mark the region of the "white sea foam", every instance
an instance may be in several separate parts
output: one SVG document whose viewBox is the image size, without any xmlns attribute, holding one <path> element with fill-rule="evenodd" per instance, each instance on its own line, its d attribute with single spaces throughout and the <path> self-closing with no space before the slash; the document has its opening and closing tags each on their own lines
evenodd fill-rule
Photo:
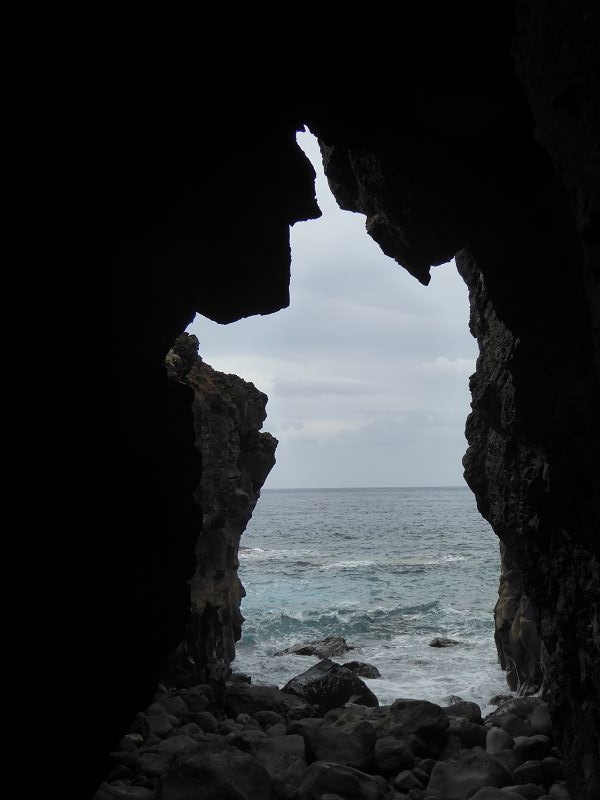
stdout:
<svg viewBox="0 0 600 800">
<path fill-rule="evenodd" d="M 486 706 L 492 695 L 507 691 L 503 674 L 498 667 L 493 635 L 493 607 L 497 597 L 499 566 L 497 542 L 478 513 L 469 491 L 459 490 L 348 490 L 344 492 L 264 491 L 244 538 L 247 549 L 241 552 L 240 576 L 248 592 L 241 609 L 246 620 L 234 667 L 251 674 L 255 683 L 283 684 L 316 662 L 310 657 L 272 655 L 291 645 L 338 634 L 356 648 L 337 660 L 358 659 L 376 665 L 383 678 L 367 682 L 383 704 L 399 697 L 418 697 L 445 704 L 452 693 Z M 429 642 L 438 635 L 454 639 L 461 645 L 445 648 L 430 647 Z M 400 524 L 390 527 L 390 518 L 398 518 Z"/>
</svg>

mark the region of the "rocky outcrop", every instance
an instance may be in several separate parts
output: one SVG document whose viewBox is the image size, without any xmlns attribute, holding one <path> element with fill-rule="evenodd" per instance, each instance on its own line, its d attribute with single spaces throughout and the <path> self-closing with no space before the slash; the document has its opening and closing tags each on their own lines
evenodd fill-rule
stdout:
<svg viewBox="0 0 600 800">
<path fill-rule="evenodd" d="M 565 454 L 577 460 L 578 439 L 572 436 L 572 425 L 587 425 L 585 408 L 573 408 L 569 421 L 561 416 L 571 387 L 568 381 L 545 385 L 543 401 L 539 392 L 539 375 L 523 371 L 527 341 L 516 337 L 496 315 L 483 276 L 470 256 L 463 252 L 457 256 L 457 264 L 470 289 L 472 330 L 479 342 L 480 354 L 471 384 L 473 411 L 467 422 L 468 449 L 464 461 L 466 479 L 476 495 L 480 511 L 489 520 L 503 543 L 503 571 L 496 613 L 496 641 L 512 687 L 523 689 L 542 688 L 555 718 L 578 719 L 577 726 L 565 728 L 561 744 L 570 755 L 580 780 L 588 781 L 588 792 L 596 792 L 598 763 L 593 743 L 599 736 L 596 711 L 589 716 L 581 708 L 597 708 L 596 686 L 600 642 L 595 635 L 600 571 L 596 553 L 590 551 L 578 530 L 579 514 L 565 513 L 581 490 L 563 470 Z M 538 427 L 544 419 L 552 426 L 552 436 L 542 446 Z M 539 401 L 535 421 L 523 412 L 530 405 L 532 393 Z M 597 392 L 595 378 L 588 373 L 590 395 Z M 555 364 L 555 370 L 570 369 L 571 365 Z"/>
<path fill-rule="evenodd" d="M 511 552 L 501 543 L 500 547 L 501 559 L 501 573 L 498 592 L 499 596 L 494 611 L 495 630 L 494 635 L 501 667 L 506 673 L 507 682 L 510 688 L 520 694 L 534 693 L 540 690 L 542 685 L 539 612 L 524 590 L 521 574 L 513 564 Z"/>
<path fill-rule="evenodd" d="M 275 462 L 276 438 L 261 430 L 266 414 L 267 396 L 239 377 L 214 371 L 198 354 L 198 339 L 184 332 L 176 341 L 165 360 L 170 378 L 184 383 L 193 389 L 194 398 L 192 406 L 197 447 L 202 459 L 202 477 L 195 493 L 196 501 L 203 511 L 202 527 L 195 546 L 196 567 L 190 583 L 191 614 L 181 642 L 170 658 L 163 677 L 177 685 L 191 681 L 204 682 L 208 679 L 224 680 L 230 675 L 230 665 L 235 657 L 235 642 L 240 639 L 243 619 L 239 606 L 245 593 L 238 575 L 240 539 L 251 517 L 263 484 Z"/>
<path fill-rule="evenodd" d="M 162 799 L 179 800 L 196 797 L 218 800 L 225 797 L 283 800 L 318 800 L 341 797 L 356 800 L 417 800 L 432 799 L 464 800 L 475 795 L 482 798 L 543 797 L 572 799 L 565 786 L 562 752 L 553 744 L 547 705 L 537 698 L 512 699 L 483 721 L 478 705 L 459 700 L 446 710 L 425 701 L 399 699 L 389 706 L 371 708 L 351 703 L 322 712 L 276 688 L 229 681 L 223 693 L 204 683 L 174 691 L 158 690 L 151 705 L 138 717 L 111 754 L 112 770 L 97 792 L 94 800 Z"/>
</svg>

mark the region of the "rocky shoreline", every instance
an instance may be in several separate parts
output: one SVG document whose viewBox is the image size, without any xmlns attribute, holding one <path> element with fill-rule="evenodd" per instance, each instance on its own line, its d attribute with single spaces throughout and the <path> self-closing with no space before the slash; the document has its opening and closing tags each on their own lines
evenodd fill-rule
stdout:
<svg viewBox="0 0 600 800">
<path fill-rule="evenodd" d="M 453 696 L 452 703 L 444 708 L 424 700 L 398 699 L 389 706 L 379 706 L 377 699 L 354 672 L 326 658 L 282 687 L 252 685 L 249 676 L 233 674 L 227 682 L 200 683 L 177 688 L 160 685 L 149 708 L 139 714 L 110 757 L 111 769 L 93 800 L 406 800 L 571 800 L 564 779 L 562 752 L 555 746 L 547 703 L 538 697 L 501 696 L 490 701 L 498 708 L 484 719 L 478 705 Z"/>
</svg>

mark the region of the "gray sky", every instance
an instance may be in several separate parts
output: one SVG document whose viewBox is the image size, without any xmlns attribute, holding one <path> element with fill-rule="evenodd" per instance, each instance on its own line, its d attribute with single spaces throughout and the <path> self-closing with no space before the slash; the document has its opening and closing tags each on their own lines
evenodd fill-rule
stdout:
<svg viewBox="0 0 600 800">
<path fill-rule="evenodd" d="M 430 286 L 424 287 L 381 251 L 365 231 L 364 216 L 339 210 L 332 196 L 323 173 L 317 141 L 310 133 L 299 133 L 298 140 L 317 170 L 316 192 L 323 218 L 292 226 L 291 306 L 272 315 L 251 317 L 223 327 L 199 315 L 187 330 L 199 336 L 201 357 L 217 370 L 234 373 L 252 382 L 269 396 L 265 428 L 278 438 L 277 463 L 264 486 L 274 488 L 463 485 L 461 458 L 465 451 L 464 424 L 469 408 L 468 377 L 474 370 L 477 347 L 468 330 L 468 293 L 453 263 L 433 268 Z"/>
</svg>

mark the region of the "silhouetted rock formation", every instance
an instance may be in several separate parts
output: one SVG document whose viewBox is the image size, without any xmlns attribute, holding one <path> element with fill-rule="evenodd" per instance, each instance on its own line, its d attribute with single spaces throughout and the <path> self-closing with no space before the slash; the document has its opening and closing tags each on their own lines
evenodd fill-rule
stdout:
<svg viewBox="0 0 600 800">
<path fill-rule="evenodd" d="M 198 356 L 198 339 L 184 332 L 176 341 L 166 359 L 169 376 L 190 386 L 194 392 L 193 410 L 196 445 L 202 460 L 202 477 L 195 494 L 196 501 L 203 510 L 202 527 L 195 546 L 196 567 L 191 582 L 191 613 L 182 641 L 170 659 L 165 677 L 177 685 L 193 681 L 203 683 L 209 679 L 223 681 L 230 676 L 230 665 L 235 657 L 235 642 L 240 639 L 242 619 L 240 604 L 245 592 L 238 575 L 240 539 L 251 517 L 263 484 L 274 464 L 277 441 L 271 434 L 260 431 L 266 416 L 267 397 L 252 384 L 236 376 L 215 371 Z"/>
<path fill-rule="evenodd" d="M 312 168 L 294 142 L 295 132 L 305 123 L 320 137 L 330 182 L 341 205 L 367 213 L 369 230 L 384 250 L 426 284 L 430 268 L 464 251 L 459 261 L 472 295 L 472 323 L 481 343 L 465 467 L 481 511 L 494 526 L 538 615 L 542 680 L 576 797 L 599 797 L 600 653 L 600 499 L 600 280 L 598 8 L 591 0 L 509 0 L 505 2 L 346 4 L 342 15 L 333 3 L 276 6 L 205 4 L 138 9 L 128 4 L 80 4 L 74 9 L 45 5 L 27 27 L 16 75 L 26 78 L 29 129 L 24 131 L 14 95 L 6 94 L 8 146 L 2 165 L 5 192 L 17 167 L 21 170 L 21 187 L 6 198 L 5 229 L 23 208 L 23 228 L 2 238 L 25 256 L 25 264 L 6 263 L 4 372 L 8 379 L 5 495 L 13 502 L 14 518 L 5 537 L 12 551 L 5 560 L 21 594 L 10 599 L 26 621 L 10 617 L 16 678 L 31 668 L 27 692 L 17 693 L 19 718 L 63 720 L 70 747 L 56 734 L 38 750 L 36 768 L 21 770 L 35 797 L 68 779 L 77 800 L 91 795 L 106 772 L 106 754 L 158 685 L 160 665 L 185 636 L 201 511 L 192 498 L 203 469 L 194 444 L 190 387 L 166 379 L 163 358 L 197 311 L 221 322 L 280 309 L 289 303 L 289 225 L 316 216 Z"/>
</svg>

